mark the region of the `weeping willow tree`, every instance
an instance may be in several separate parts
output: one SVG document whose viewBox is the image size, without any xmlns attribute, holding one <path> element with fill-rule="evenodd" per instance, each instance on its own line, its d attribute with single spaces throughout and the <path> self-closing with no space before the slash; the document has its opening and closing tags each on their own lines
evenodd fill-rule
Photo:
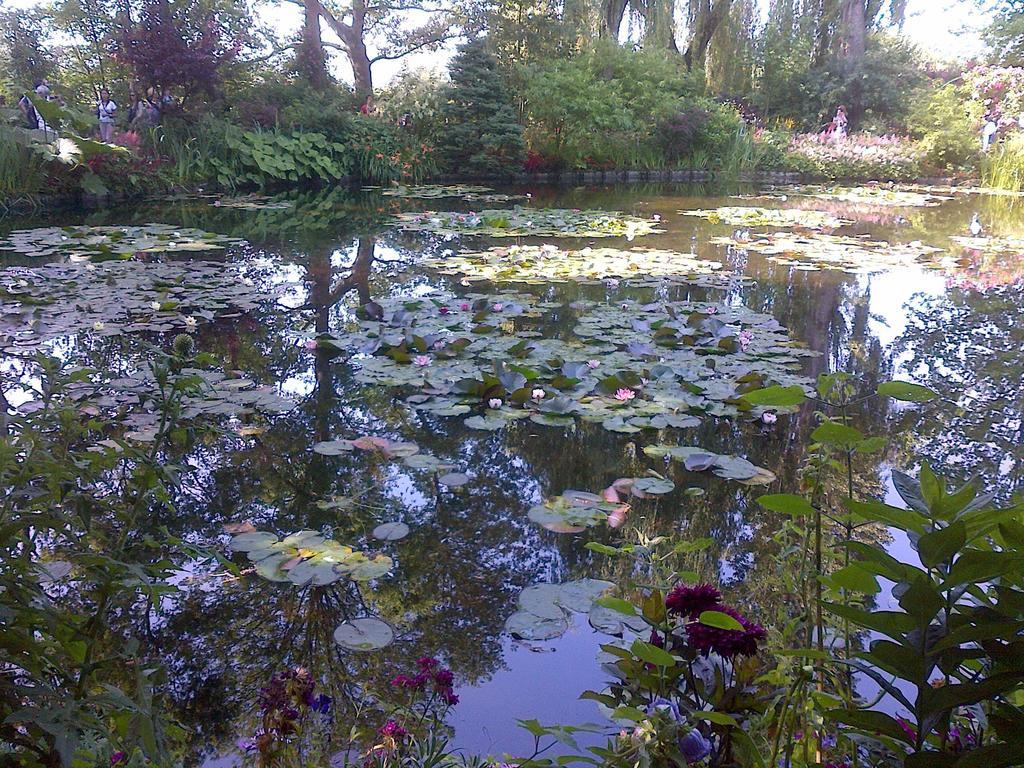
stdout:
<svg viewBox="0 0 1024 768">
<path fill-rule="evenodd" d="M 751 92 L 757 61 L 757 51 L 759 27 L 758 0 L 735 0 L 727 17 L 719 26 L 712 37 L 708 51 L 706 70 L 707 83 L 712 92 L 720 94 L 747 94 Z"/>
</svg>

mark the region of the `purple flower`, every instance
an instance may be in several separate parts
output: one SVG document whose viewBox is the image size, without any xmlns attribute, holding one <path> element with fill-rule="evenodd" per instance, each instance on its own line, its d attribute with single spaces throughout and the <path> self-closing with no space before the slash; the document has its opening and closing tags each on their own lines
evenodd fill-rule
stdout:
<svg viewBox="0 0 1024 768">
<path fill-rule="evenodd" d="M 458 696 L 451 691 L 450 690 L 442 692 L 442 700 L 449 706 L 454 706 L 458 704 L 460 700 Z"/>
<path fill-rule="evenodd" d="M 649 704 L 646 710 L 647 716 L 652 716 L 658 713 L 662 713 L 669 717 L 672 722 L 680 722 L 681 718 L 680 712 L 678 706 L 673 702 L 662 697 L 658 697 Z"/>
<path fill-rule="evenodd" d="M 678 615 L 695 618 L 704 611 L 717 609 L 720 605 L 722 595 L 712 584 L 706 584 L 692 585 L 680 584 L 673 588 L 666 597 L 665 602 L 667 610 Z"/>
<path fill-rule="evenodd" d="M 443 688 L 451 688 L 453 684 L 454 680 L 452 672 L 446 669 L 436 670 L 434 674 L 434 681 L 437 686 Z"/>
<path fill-rule="evenodd" d="M 378 729 L 378 733 L 383 736 L 391 738 L 397 741 L 403 739 L 408 735 L 408 731 L 394 720 L 388 720 L 385 725 Z"/>
<path fill-rule="evenodd" d="M 110 760 L 111 767 L 117 765 L 121 763 L 128 763 L 128 756 L 126 752 L 122 751 L 117 751 L 112 754 Z"/>
<path fill-rule="evenodd" d="M 426 671 L 439 666 L 440 662 L 436 658 L 430 657 L 421 657 L 416 662 L 420 669 Z"/>
<path fill-rule="evenodd" d="M 310 707 L 313 711 L 323 715 L 329 714 L 334 700 L 329 696 L 325 694 L 320 694 L 314 698 L 310 704 Z"/>
<path fill-rule="evenodd" d="M 702 735 L 698 730 L 694 729 L 681 739 L 679 743 L 680 751 L 688 764 L 698 762 L 706 757 L 711 753 L 712 747 L 711 742 Z"/>
<path fill-rule="evenodd" d="M 757 654 L 760 644 L 766 639 L 767 634 L 763 627 L 750 621 L 733 608 L 720 605 L 707 610 L 715 610 L 732 617 L 743 627 L 743 631 L 723 629 L 702 624 L 693 616 L 691 622 L 687 624 L 687 637 L 690 645 L 706 655 L 713 652 L 728 659 L 738 655 L 753 656 Z"/>
</svg>

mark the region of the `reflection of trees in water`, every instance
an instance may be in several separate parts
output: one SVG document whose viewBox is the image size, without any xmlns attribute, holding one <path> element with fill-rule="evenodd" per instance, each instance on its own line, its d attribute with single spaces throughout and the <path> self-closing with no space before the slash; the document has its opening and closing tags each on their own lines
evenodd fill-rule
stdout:
<svg viewBox="0 0 1024 768">
<path fill-rule="evenodd" d="M 306 665 L 339 704 L 335 722 L 345 730 L 355 721 L 363 693 L 387 696 L 387 681 L 421 655 L 441 654 L 462 682 L 482 682 L 502 666 L 502 627 L 524 585 L 613 575 L 624 563 L 595 556 L 581 545 L 588 540 L 616 542 L 622 533 L 598 528 L 579 536 L 560 536 L 538 528 L 525 518 L 530 504 L 572 488 L 597 492 L 617 478 L 658 470 L 677 482 L 675 494 L 635 502 L 628 523 L 648 533 L 715 540 L 700 564 L 710 579 L 722 575 L 767 591 L 779 555 L 772 535 L 779 522 L 754 503 L 760 493 L 793 489 L 814 418 L 811 407 L 767 430 L 756 424 L 706 418 L 698 428 L 623 436 L 583 422 L 568 430 L 518 421 L 497 434 L 469 430 L 456 418 L 440 418 L 410 409 L 394 390 L 358 383 L 348 359 L 302 349 L 288 332 L 337 332 L 357 307 L 374 297 L 428 283 L 467 293 L 457 281 L 403 268 L 419 252 L 446 248 L 444 241 L 396 232 L 373 235 L 326 215 L 320 228 L 285 225 L 290 211 L 206 211 L 191 224 L 224 232 L 210 216 L 251 230 L 225 229 L 253 239 L 253 270 L 259 269 L 261 248 L 275 259 L 253 277 L 270 279 L 282 261 L 302 271 L 305 306 L 292 312 L 269 311 L 200 332 L 198 346 L 261 382 L 301 382 L 297 409 L 270 421 L 266 432 L 249 441 L 230 437 L 198 447 L 186 460 L 202 468 L 173 519 L 157 521 L 184 537 L 216 538 L 224 521 L 251 518 L 261 527 L 283 532 L 331 525 L 334 539 L 357 546 L 379 521 L 401 519 L 411 524 L 410 536 L 392 545 L 371 544 L 395 555 L 396 569 L 372 590 L 349 585 L 314 591 L 267 583 L 254 576 L 216 588 L 195 587 L 168 608 L 153 650 L 168 660 L 179 717 L 198 731 L 197 749 L 225 750 L 251 726 L 258 688 L 283 666 Z M 756 283 L 737 288 L 731 297 L 778 318 L 794 336 L 825 355 L 810 362 L 811 374 L 844 368 L 873 386 L 889 366 L 887 354 L 869 332 L 868 296 L 854 277 L 774 268 Z M 423 450 L 472 474 L 472 483 L 456 492 L 438 487 L 428 474 L 362 451 L 331 458 L 310 452 L 313 442 L 364 434 L 415 441 Z M 642 447 L 657 442 L 696 445 L 724 454 L 738 453 L 778 475 L 772 488 L 749 488 L 645 457 Z M 340 653 L 330 636 L 346 611 L 360 610 L 359 598 L 399 629 L 399 642 L 382 652 L 364 655 Z M 602 286 L 570 285 L 529 288 L 547 299 L 613 299 L 625 294 Z M 630 292 L 643 300 L 714 299 L 712 292 L 679 286 Z M 858 427 L 876 435 L 884 427 L 885 409 L 868 407 L 856 414 Z M 575 321 L 560 309 L 540 321 L 551 332 L 568 337 Z M 858 485 L 877 488 L 877 457 L 865 457 L 858 467 Z M 367 504 L 344 510 L 319 508 L 316 502 L 335 496 L 360 496 Z M 112 356 L 127 368 L 145 352 L 134 345 Z M 702 487 L 706 495 L 695 498 L 682 494 L 689 485 Z M 405 261 L 386 265 L 378 256 L 395 252 Z M 264 240 L 242 219 L 256 215 Z M 362 714 L 368 725 L 379 715 L 372 710 Z M 602 207 L 622 208 L 610 197 Z"/>
<path fill-rule="evenodd" d="M 1024 440 L 1021 409 L 1024 404 L 1024 358 L 1020 355 L 1024 344 L 1024 325 L 1020 322 L 1024 286 L 1008 286 L 981 293 L 953 290 L 943 296 L 918 295 L 907 305 L 908 321 L 906 330 L 893 344 L 904 366 L 915 379 L 937 391 L 945 401 L 933 420 L 923 425 L 916 450 L 933 462 L 937 470 L 964 479 L 976 473 L 1006 498 L 1024 485 L 1020 475 L 1021 445 Z"/>
</svg>

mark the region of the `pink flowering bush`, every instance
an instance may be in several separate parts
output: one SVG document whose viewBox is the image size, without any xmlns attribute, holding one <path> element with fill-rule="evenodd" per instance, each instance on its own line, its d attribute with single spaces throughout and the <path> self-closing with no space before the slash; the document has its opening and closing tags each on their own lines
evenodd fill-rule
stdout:
<svg viewBox="0 0 1024 768">
<path fill-rule="evenodd" d="M 795 170 L 830 179 L 850 178 L 880 180 L 907 180 L 920 177 L 923 153 L 915 143 L 905 137 L 854 135 L 839 141 L 817 134 L 797 134 L 791 138 L 788 155 L 788 162 Z"/>
<path fill-rule="evenodd" d="M 1016 120 L 1024 110 L 1024 67 L 993 67 L 981 66 L 968 71 L 964 76 L 964 83 L 970 90 L 973 99 L 981 104 L 998 120 Z"/>
</svg>

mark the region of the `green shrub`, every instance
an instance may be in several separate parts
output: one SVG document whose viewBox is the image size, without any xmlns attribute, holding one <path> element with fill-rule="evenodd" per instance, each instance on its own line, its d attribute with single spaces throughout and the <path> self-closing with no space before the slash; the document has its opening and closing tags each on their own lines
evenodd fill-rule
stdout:
<svg viewBox="0 0 1024 768">
<path fill-rule="evenodd" d="M 954 85 L 946 85 L 922 96 L 913 106 L 910 117 L 912 135 L 919 140 L 927 165 L 938 170 L 959 171 L 975 165 L 979 154 L 979 138 L 976 128 L 981 118 L 979 105 L 971 101 L 969 92 L 965 88 Z"/>
<path fill-rule="evenodd" d="M 657 50 L 634 51 L 610 44 L 594 46 L 575 57 L 524 67 L 521 72 L 527 141 L 530 151 L 568 167 L 659 167 L 694 152 L 674 145 L 658 130 L 682 113 L 695 114 L 701 111 L 708 113 L 701 132 L 679 138 L 696 149 L 698 145 L 714 145 L 737 126 L 734 112 L 731 118 L 712 103 L 697 96 L 703 89 L 698 79 L 686 71 L 679 58 Z"/>
<path fill-rule="evenodd" d="M 29 201 L 42 192 L 46 178 L 46 163 L 40 155 L 18 139 L 14 132 L 0 126 L 0 206 L 6 203 Z"/>
</svg>

